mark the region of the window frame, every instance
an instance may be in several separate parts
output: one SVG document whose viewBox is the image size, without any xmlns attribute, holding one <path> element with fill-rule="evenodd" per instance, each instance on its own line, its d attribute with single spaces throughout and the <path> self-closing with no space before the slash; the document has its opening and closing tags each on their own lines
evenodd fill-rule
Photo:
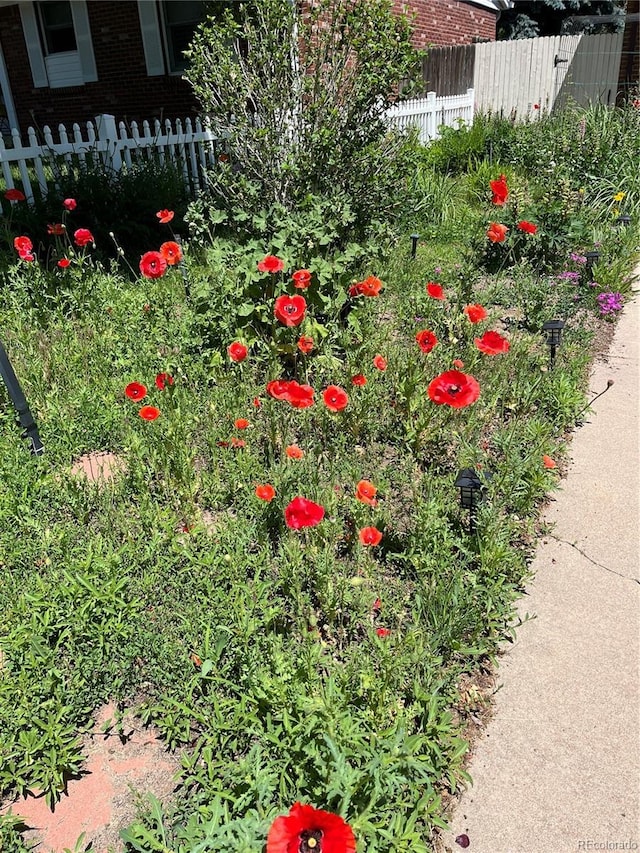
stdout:
<svg viewBox="0 0 640 853">
<path fill-rule="evenodd" d="M 183 57 L 180 61 L 185 63 L 183 67 L 178 69 L 172 68 L 173 62 L 171 38 L 168 31 L 169 27 L 167 20 L 167 11 L 166 0 L 158 0 L 158 15 L 166 72 L 169 76 L 182 76 L 186 68 L 187 61 Z M 201 0 L 203 10 L 203 15 L 196 23 L 194 29 L 206 18 L 206 4 Z"/>
</svg>

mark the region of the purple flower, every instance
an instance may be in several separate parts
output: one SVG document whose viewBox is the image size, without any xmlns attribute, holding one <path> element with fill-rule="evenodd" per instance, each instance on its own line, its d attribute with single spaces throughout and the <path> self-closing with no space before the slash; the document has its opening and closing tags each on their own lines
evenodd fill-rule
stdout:
<svg viewBox="0 0 640 853">
<path fill-rule="evenodd" d="M 442 268 L 438 266 L 439 267 L 435 267 L 434 272 L 437 276 L 438 275 L 442 272 Z"/>
<path fill-rule="evenodd" d="M 601 316 L 613 314 L 613 313 L 622 309 L 624 302 L 623 295 L 617 292 L 605 292 L 597 295 L 597 300 Z"/>
<path fill-rule="evenodd" d="M 565 271 L 561 273 L 556 277 L 562 280 L 566 280 L 575 282 L 580 279 L 580 273 L 573 271 Z"/>
<path fill-rule="evenodd" d="M 588 259 L 584 256 L 577 253 L 571 252 L 570 255 L 571 260 L 579 264 L 586 264 L 587 260 Z"/>
</svg>

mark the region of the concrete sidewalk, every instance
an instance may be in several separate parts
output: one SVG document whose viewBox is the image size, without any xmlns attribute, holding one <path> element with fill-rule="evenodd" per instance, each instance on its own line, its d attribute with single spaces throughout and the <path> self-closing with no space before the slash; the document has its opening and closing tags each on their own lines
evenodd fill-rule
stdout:
<svg viewBox="0 0 640 853">
<path fill-rule="evenodd" d="M 592 372 L 590 386 L 595 395 L 612 378 L 616 384 L 595 404 L 586 424 L 572 438 L 570 472 L 544 516 L 553 531 L 541 540 L 532 568 L 536 575 L 518 609 L 537 617 L 518 628 L 517 640 L 500 662 L 494 716 L 476 744 L 469 769 L 474 785 L 463 794 L 451 820 L 452 832 L 442 834 L 445 847 L 457 852 L 456 836 L 467 834 L 470 853 L 567 853 L 584 850 L 640 850 L 640 580 L 639 378 L 640 298 L 625 306 L 606 362 L 598 361 Z"/>
</svg>

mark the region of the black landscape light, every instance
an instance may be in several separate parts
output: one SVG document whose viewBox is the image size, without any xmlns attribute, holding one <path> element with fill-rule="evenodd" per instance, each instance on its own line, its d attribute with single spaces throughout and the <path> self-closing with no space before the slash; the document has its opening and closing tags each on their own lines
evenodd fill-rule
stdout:
<svg viewBox="0 0 640 853">
<path fill-rule="evenodd" d="M 416 258 L 418 242 L 420 238 L 420 234 L 414 233 L 409 236 L 412 242 L 411 251 L 411 256 L 414 260 Z"/>
<path fill-rule="evenodd" d="M 542 329 L 547 343 L 550 349 L 550 367 L 554 366 L 557 350 L 561 343 L 563 330 L 565 326 L 565 322 L 561 320 L 552 320 L 544 323 Z"/>
<path fill-rule="evenodd" d="M 460 489 L 460 506 L 464 509 L 469 509 L 469 531 L 473 533 L 475 529 L 477 508 L 482 498 L 482 484 L 476 472 L 473 468 L 465 468 L 460 471 L 454 484 L 455 487 Z"/>
<path fill-rule="evenodd" d="M 36 455 L 44 454 L 44 447 L 41 441 L 38 430 L 25 398 L 24 394 L 2 343 L 0 341 L 0 374 L 6 386 L 10 398 L 17 413 L 20 424 L 23 428 L 24 432 L 21 437 L 30 441 L 31 445 L 31 454 Z"/>
<path fill-rule="evenodd" d="M 614 224 L 618 226 L 624 225 L 623 226 L 627 227 L 631 225 L 631 216 L 627 214 L 624 214 L 617 217 Z"/>
<path fill-rule="evenodd" d="M 601 256 L 600 251 L 596 250 L 584 252 L 584 256 L 586 260 L 586 267 L 590 274 L 594 264 L 598 263 Z"/>
</svg>

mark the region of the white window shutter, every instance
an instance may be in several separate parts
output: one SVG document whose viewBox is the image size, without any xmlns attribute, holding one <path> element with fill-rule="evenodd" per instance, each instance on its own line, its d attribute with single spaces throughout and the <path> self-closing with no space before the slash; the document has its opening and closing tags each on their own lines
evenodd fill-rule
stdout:
<svg viewBox="0 0 640 853">
<path fill-rule="evenodd" d="M 158 19 L 157 6 L 155 0 L 138 0 L 138 8 L 146 65 L 148 76 L 165 75 L 165 67 L 160 28 Z"/>
<path fill-rule="evenodd" d="M 29 2 L 21 2 L 19 6 L 24 36 L 27 49 L 34 87 L 48 87 L 49 83 L 43 56 L 35 13 L 35 9 L 33 3 Z"/>
<path fill-rule="evenodd" d="M 98 78 L 92 42 L 91 33 L 86 3 L 85 0 L 74 0 L 71 3 L 71 8 L 76 40 L 82 71 L 82 78 L 85 83 L 92 82 L 96 82 Z"/>
</svg>

